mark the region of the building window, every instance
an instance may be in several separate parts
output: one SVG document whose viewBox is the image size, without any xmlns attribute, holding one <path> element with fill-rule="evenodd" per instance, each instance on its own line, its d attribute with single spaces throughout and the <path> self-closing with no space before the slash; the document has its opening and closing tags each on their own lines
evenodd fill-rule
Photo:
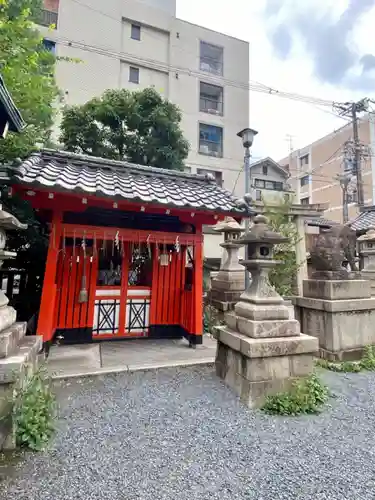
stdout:
<svg viewBox="0 0 375 500">
<path fill-rule="evenodd" d="M 222 157 L 223 151 L 223 129 L 220 127 L 209 125 L 203 124 L 199 124 L 199 153 L 211 156 Z"/>
<path fill-rule="evenodd" d="M 306 198 L 302 198 L 300 201 L 301 204 L 304 205 L 309 205 L 310 201 L 309 202 L 309 197 L 304 197 Z"/>
<path fill-rule="evenodd" d="M 58 13 L 45 9 L 41 9 L 40 12 L 39 23 L 41 26 L 45 26 L 48 27 L 53 26 L 55 30 L 56 29 L 58 20 Z"/>
<path fill-rule="evenodd" d="M 139 84 L 139 68 L 133 67 L 129 67 L 129 82 L 137 84 Z"/>
<path fill-rule="evenodd" d="M 42 42 L 42 44 L 45 50 L 53 53 L 54 55 L 56 52 L 56 43 L 53 41 L 45 39 L 43 39 Z"/>
<path fill-rule="evenodd" d="M 223 75 L 223 48 L 201 41 L 200 44 L 200 70 L 203 71 L 219 75 Z"/>
<path fill-rule="evenodd" d="M 140 41 L 141 39 L 141 26 L 137 24 L 131 24 L 131 38 L 134 40 Z"/>
<path fill-rule="evenodd" d="M 183 168 L 184 173 L 189 173 L 189 175 L 192 171 L 191 167 L 189 166 L 184 166 L 184 170 Z"/>
<path fill-rule="evenodd" d="M 309 175 L 307 175 L 300 178 L 300 185 L 301 187 L 309 184 Z"/>
<path fill-rule="evenodd" d="M 223 87 L 218 86 L 202 82 L 200 84 L 200 111 L 203 112 L 214 114 L 222 116 L 223 114 Z"/>
<path fill-rule="evenodd" d="M 254 185 L 256 188 L 260 188 L 269 190 L 278 191 L 282 191 L 284 190 L 284 186 L 282 182 L 274 181 L 267 181 L 260 179 L 255 179 L 254 181 Z"/>
<path fill-rule="evenodd" d="M 261 190 L 256 190 L 256 201 L 261 201 L 262 199 L 262 195 Z"/>
<path fill-rule="evenodd" d="M 264 165 L 262 167 L 262 174 L 266 176 L 268 175 L 268 166 Z"/>
<path fill-rule="evenodd" d="M 300 164 L 301 166 L 306 165 L 310 164 L 309 163 L 309 154 L 307 154 L 300 157 Z"/>
<path fill-rule="evenodd" d="M 221 171 L 217 171 L 206 169 L 197 169 L 197 173 L 201 175 L 205 175 L 210 174 L 214 176 L 217 184 L 220 186 L 224 185 L 223 184 L 223 175 Z"/>
</svg>

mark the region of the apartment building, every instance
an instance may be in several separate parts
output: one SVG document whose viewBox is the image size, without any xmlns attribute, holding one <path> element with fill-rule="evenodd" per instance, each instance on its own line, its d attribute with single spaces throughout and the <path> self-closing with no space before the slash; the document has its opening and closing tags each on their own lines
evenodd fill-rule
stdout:
<svg viewBox="0 0 375 500">
<path fill-rule="evenodd" d="M 110 0 L 106 2 L 99 0 L 44 0 L 41 24 L 46 46 L 59 56 L 80 59 L 80 63 L 59 62 L 57 66 L 57 82 L 63 93 L 65 102 L 70 105 L 82 103 L 110 88 L 142 89 L 151 86 L 171 101 L 179 106 L 183 114 L 182 129 L 191 146 L 186 168 L 193 173 L 212 173 L 223 186 L 239 195 L 243 195 L 244 185 L 242 169 L 243 159 L 243 148 L 237 133 L 249 124 L 249 47 L 248 43 L 176 18 L 176 0 Z M 52 23 L 56 29 L 47 29 Z"/>
<path fill-rule="evenodd" d="M 351 159 L 353 152 L 353 145 L 352 124 L 348 123 L 339 129 L 307 146 L 293 152 L 287 157 L 278 162 L 290 172 L 290 183 L 296 194 L 296 198 L 302 204 L 317 203 L 328 204 L 328 208 L 324 215 L 327 219 L 338 222 L 343 222 L 343 193 L 337 176 L 348 170 L 352 175 L 348 191 L 348 209 L 349 221 L 359 213 L 357 202 L 356 178 Z M 375 205 L 375 115 L 371 113 L 358 121 L 359 139 L 361 150 L 361 166 L 363 178 L 364 195 L 365 205 Z"/>
</svg>

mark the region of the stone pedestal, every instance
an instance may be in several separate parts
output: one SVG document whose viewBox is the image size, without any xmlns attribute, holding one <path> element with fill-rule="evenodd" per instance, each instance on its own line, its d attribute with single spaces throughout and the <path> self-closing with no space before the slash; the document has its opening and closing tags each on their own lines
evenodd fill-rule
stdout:
<svg viewBox="0 0 375 500">
<path fill-rule="evenodd" d="M 42 338 L 35 336 L 26 336 L 26 323 L 16 322 L 16 312 L 14 308 L 8 305 L 8 299 L 2 290 L 0 293 L 0 450 L 5 448 L 10 449 L 15 448 L 15 431 L 12 416 L 12 407 L 11 403 L 15 387 L 23 387 L 27 384 L 29 377 L 36 371 L 38 360 L 38 354 L 42 347 Z M 4 251 L 6 237 L 4 229 L 25 229 L 26 227 L 10 214 L 1 210 L 0 205 L 0 268 L 4 260 L 15 257 L 16 253 Z"/>
<path fill-rule="evenodd" d="M 242 231 L 242 227 L 232 218 L 226 218 L 225 221 L 218 223 L 218 230 L 224 233 L 224 242 L 220 244 L 223 250 L 222 258 L 219 271 L 211 278 L 211 288 L 207 295 L 207 302 L 222 313 L 232 310 L 245 288 L 245 275 L 243 266 L 239 264 L 239 250 L 242 246 L 238 244 L 238 239 Z"/>
<path fill-rule="evenodd" d="M 371 298 L 371 285 L 369 281 L 358 279 L 341 280 L 337 279 L 325 280 L 310 279 L 303 282 L 303 297 L 296 298 L 295 302 L 300 310 L 302 325 L 302 331 L 306 334 L 319 338 L 319 348 L 321 357 L 332 360 L 360 359 L 364 346 L 375 345 L 375 298 Z"/>
<path fill-rule="evenodd" d="M 269 230 L 264 216 L 257 216 L 254 220 L 254 227 L 240 241 L 248 245 L 248 259 L 243 263 L 252 276 L 252 281 L 247 291 L 242 294 L 239 301 L 235 306 L 234 311 L 225 315 L 226 326 L 217 327 L 217 337 L 218 343 L 216 361 L 216 372 L 241 398 L 244 403 L 250 407 L 261 406 L 267 396 L 288 388 L 296 378 L 310 375 L 313 369 L 313 359 L 318 349 L 318 342 L 316 338 L 301 334 L 299 322 L 290 317 L 289 308 L 269 282 L 268 275 L 270 269 L 279 263 L 273 258 L 273 245 L 285 242 L 286 238 Z"/>
<path fill-rule="evenodd" d="M 375 296 L 375 228 L 370 228 L 367 233 L 363 235 L 358 238 L 359 252 L 363 263 L 363 267 L 361 271 L 361 278 L 370 281 L 371 285 L 371 295 Z"/>
</svg>

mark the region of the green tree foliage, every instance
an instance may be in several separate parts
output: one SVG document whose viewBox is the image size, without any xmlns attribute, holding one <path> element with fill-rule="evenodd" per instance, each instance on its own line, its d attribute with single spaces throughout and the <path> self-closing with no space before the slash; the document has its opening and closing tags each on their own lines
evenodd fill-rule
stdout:
<svg viewBox="0 0 375 500">
<path fill-rule="evenodd" d="M 141 91 L 131 92 L 125 89 L 115 90 L 107 90 L 102 96 L 94 98 L 83 105 L 68 107 L 64 110 L 61 128 L 62 132 L 60 140 L 67 150 L 110 159 L 125 160 L 138 164 L 178 170 L 183 169 L 183 162 L 188 154 L 189 145 L 180 128 L 181 116 L 180 110 L 150 87 Z"/>
<path fill-rule="evenodd" d="M 41 5 L 41 0 L 0 0 L 0 70 L 6 85 L 27 126 L 21 134 L 9 133 L 5 140 L 0 140 L 0 163 L 10 162 L 17 158 L 25 158 L 34 148 L 46 143 L 50 136 L 50 129 L 54 118 L 53 104 L 59 94 L 54 77 L 54 68 L 56 57 L 44 48 L 41 35 L 33 21 L 37 19 Z"/>
<path fill-rule="evenodd" d="M 34 22 L 40 14 L 41 0 L 0 0 L 0 70 L 8 89 L 26 124 L 26 128 L 20 133 L 8 133 L 6 140 L 0 140 L 0 163 L 12 163 L 15 159 L 27 157 L 33 149 L 48 143 L 54 116 L 53 105 L 59 95 L 54 76 L 56 57 L 44 48 L 42 41 L 43 39 Z M 18 252 L 17 259 L 7 261 L 4 267 L 12 267 L 16 269 L 25 269 L 30 272 L 30 279 L 24 296 L 18 296 L 19 302 L 12 302 L 20 314 L 19 319 L 26 320 L 37 310 L 44 270 L 48 237 L 47 228 L 39 221 L 30 205 L 16 196 L 8 196 L 7 187 L 1 186 L 3 207 L 29 226 L 26 231 L 12 232 L 8 234 L 7 248 Z"/>
<path fill-rule="evenodd" d="M 299 266 L 296 261 L 295 247 L 300 238 L 295 224 L 289 214 L 291 203 L 288 201 L 282 201 L 278 206 L 272 205 L 266 206 L 266 215 L 269 221 L 269 225 L 272 230 L 276 231 L 289 238 L 288 242 L 277 246 L 275 249 L 275 259 L 283 262 L 276 266 L 269 274 L 271 284 L 275 287 L 279 294 L 283 296 L 289 296 L 294 294 L 295 290 L 296 277 Z"/>
</svg>

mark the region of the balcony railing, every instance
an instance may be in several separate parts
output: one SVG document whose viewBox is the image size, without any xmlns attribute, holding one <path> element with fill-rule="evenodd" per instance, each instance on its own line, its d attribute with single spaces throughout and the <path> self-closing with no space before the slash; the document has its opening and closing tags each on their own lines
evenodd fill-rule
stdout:
<svg viewBox="0 0 375 500">
<path fill-rule="evenodd" d="M 54 25 L 56 30 L 56 28 L 58 20 L 58 13 L 44 9 L 41 9 L 41 14 L 39 22 L 40 25 L 50 27 L 48 26 Z"/>
<path fill-rule="evenodd" d="M 220 100 L 201 96 L 200 99 L 200 111 L 212 114 L 214 114 L 222 116 L 223 114 L 223 104 Z"/>
<path fill-rule="evenodd" d="M 201 56 L 200 59 L 200 70 L 202 71 L 209 72 L 214 74 L 221 75 L 223 74 L 223 63 L 219 60 L 213 59 L 210 57 L 205 56 Z"/>
<path fill-rule="evenodd" d="M 222 144 L 217 142 L 206 140 L 204 140 L 200 139 L 199 146 L 199 153 L 205 155 L 218 157 L 222 157 Z"/>
</svg>

